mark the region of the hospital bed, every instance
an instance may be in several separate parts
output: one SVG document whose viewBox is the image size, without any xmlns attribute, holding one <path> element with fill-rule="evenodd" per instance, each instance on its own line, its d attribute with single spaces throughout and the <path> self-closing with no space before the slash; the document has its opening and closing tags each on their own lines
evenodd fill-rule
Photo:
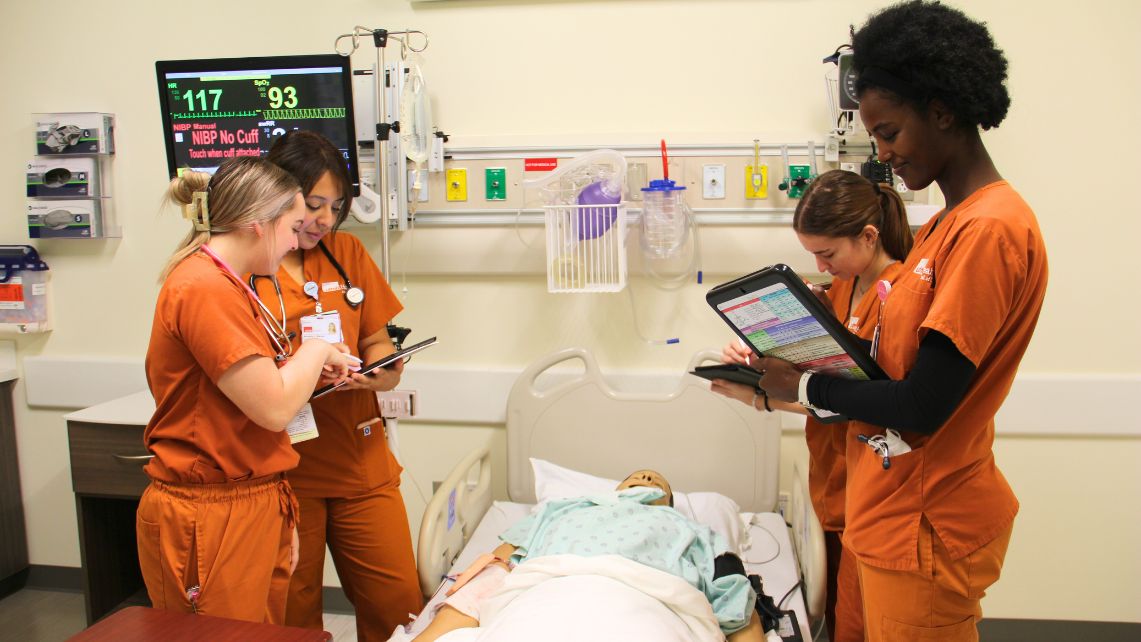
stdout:
<svg viewBox="0 0 1141 642">
<path fill-rule="evenodd" d="M 474 451 L 457 464 L 430 499 L 420 527 L 417 556 L 421 588 L 430 601 L 423 613 L 431 613 L 434 604 L 443 600 L 448 579 L 500 543 L 497 536 L 528 513 L 537 500 L 531 457 L 573 470 L 619 480 L 635 469 L 652 468 L 664 474 L 676 491 L 713 491 L 731 498 L 740 508 L 748 545 L 742 556 L 748 571 L 762 576 L 764 591 L 796 614 L 803 640 L 811 639 L 809 614 L 817 618 L 824 603 L 824 537 L 808 500 L 806 479 L 797 470 L 785 516 L 777 514 L 780 435 L 780 413 L 761 413 L 709 391 L 707 382 L 684 374 L 672 391 L 663 393 L 617 392 L 603 376 L 594 357 L 584 349 L 572 348 L 543 357 L 523 371 L 511 390 L 507 405 L 507 489 L 511 501 L 492 501 L 490 453 L 486 447 Z M 719 361 L 718 353 L 707 351 L 695 355 L 687 370 L 708 361 Z M 409 633 L 415 635 L 427 625 L 428 615 L 415 620 Z M 567 362 L 580 362 L 582 371 L 567 372 Z"/>
</svg>

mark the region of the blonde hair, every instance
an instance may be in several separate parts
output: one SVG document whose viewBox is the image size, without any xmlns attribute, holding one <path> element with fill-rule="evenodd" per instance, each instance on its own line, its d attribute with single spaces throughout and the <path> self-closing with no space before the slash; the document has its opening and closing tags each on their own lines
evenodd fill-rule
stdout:
<svg viewBox="0 0 1141 642">
<path fill-rule="evenodd" d="M 300 189 L 298 182 L 287 172 L 270 162 L 259 158 L 242 157 L 224 161 L 213 176 L 204 173 L 187 171 L 171 181 L 166 197 L 173 203 L 184 207 L 187 217 L 197 219 L 197 223 L 179 245 L 164 268 L 159 280 L 164 281 L 176 266 L 210 240 L 212 234 L 225 234 L 256 223 L 272 223 L 282 215 Z M 205 209 L 202 208 L 203 199 L 194 199 L 195 193 L 205 193 Z"/>
</svg>

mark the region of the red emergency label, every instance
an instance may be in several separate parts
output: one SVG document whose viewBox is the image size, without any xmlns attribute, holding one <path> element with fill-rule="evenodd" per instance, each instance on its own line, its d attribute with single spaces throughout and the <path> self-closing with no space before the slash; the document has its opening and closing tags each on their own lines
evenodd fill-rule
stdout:
<svg viewBox="0 0 1141 642">
<path fill-rule="evenodd" d="M 24 292 L 22 284 L 5 283 L 7 284 L 0 284 L 0 302 L 24 302 Z"/>
<path fill-rule="evenodd" d="M 550 171 L 557 168 L 558 160 L 557 158 L 526 158 L 524 161 L 524 172 L 537 171 Z"/>
</svg>

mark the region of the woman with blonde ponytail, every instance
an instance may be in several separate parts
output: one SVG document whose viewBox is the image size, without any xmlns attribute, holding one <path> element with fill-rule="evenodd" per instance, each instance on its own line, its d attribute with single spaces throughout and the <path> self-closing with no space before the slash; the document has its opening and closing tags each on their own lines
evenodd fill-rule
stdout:
<svg viewBox="0 0 1141 642">
<path fill-rule="evenodd" d="M 152 481 L 141 497 L 136 524 L 141 569 L 153 607 L 259 622 L 283 623 L 290 574 L 297 563 L 296 502 L 284 474 L 299 462 L 286 433 L 318 383 L 345 379 L 349 369 L 346 346 L 313 341 L 291 351 L 289 338 L 240 277 L 246 273 L 274 273 L 285 254 L 295 249 L 305 210 L 298 183 L 287 173 L 262 159 L 242 158 L 224 161 L 213 176 L 188 171 L 170 184 L 169 199 L 180 206 L 193 227 L 164 268 L 145 365 L 156 408 L 143 436 L 153 459 L 143 468 Z"/>
<path fill-rule="evenodd" d="M 808 185 L 794 212 L 793 227 L 802 246 L 815 257 L 818 270 L 834 277 L 825 295 L 835 314 L 858 337 L 870 340 L 879 319 L 880 307 L 875 285 L 881 281 L 892 282 L 899 276 L 902 261 L 911 249 L 913 240 L 903 201 L 891 186 L 876 184 L 857 174 L 839 169 L 823 173 Z M 813 506 L 825 532 L 827 572 L 826 624 L 833 642 L 863 640 L 863 622 L 859 582 L 855 558 L 841 544 L 845 525 L 846 451 L 851 446 L 864 447 L 847 428 L 847 422 L 823 424 L 808 415 L 805 433 L 809 451 L 809 488 Z M 758 407 L 807 414 L 802 405 L 774 400 L 743 385 L 717 381 L 712 390 Z M 737 343 L 731 343 L 722 351 L 725 362 L 756 365 L 757 357 Z"/>
</svg>

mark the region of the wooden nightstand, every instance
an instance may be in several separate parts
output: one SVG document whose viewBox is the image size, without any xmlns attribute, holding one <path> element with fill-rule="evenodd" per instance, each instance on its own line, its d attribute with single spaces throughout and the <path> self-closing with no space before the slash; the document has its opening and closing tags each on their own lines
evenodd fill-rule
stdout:
<svg viewBox="0 0 1141 642">
<path fill-rule="evenodd" d="M 73 487 L 75 494 L 87 619 L 88 625 L 124 605 L 147 604 L 144 585 L 138 563 L 135 523 L 138 500 L 150 480 L 141 468 L 150 458 L 143 444 L 143 431 L 154 409 L 150 393 L 146 391 L 66 415 Z"/>
</svg>

